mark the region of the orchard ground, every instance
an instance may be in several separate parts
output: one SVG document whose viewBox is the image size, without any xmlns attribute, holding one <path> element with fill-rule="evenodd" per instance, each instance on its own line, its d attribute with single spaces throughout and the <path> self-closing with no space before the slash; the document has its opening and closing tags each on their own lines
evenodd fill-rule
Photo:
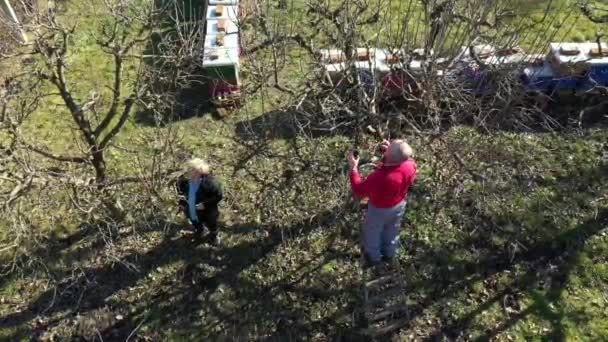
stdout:
<svg viewBox="0 0 608 342">
<path fill-rule="evenodd" d="M 179 236 L 186 222 L 176 214 L 163 215 L 163 220 L 130 223 L 118 232 L 109 245 L 94 222 L 82 222 L 68 210 L 62 220 L 45 221 L 45 213 L 32 212 L 41 237 L 29 258 L 45 262 L 4 275 L 0 282 L 0 340 L 27 340 L 32 334 L 66 336 L 104 336 L 104 340 L 125 339 L 133 332 L 142 340 L 227 340 L 236 339 L 313 340 L 358 338 L 352 315 L 362 302 L 357 240 L 362 213 L 351 204 L 344 167 L 344 153 L 353 143 L 344 135 L 308 137 L 284 130 L 284 114 L 274 112 L 283 105 L 280 95 L 271 92 L 248 99 L 242 109 L 221 121 L 203 112 L 158 128 L 132 119 L 116 144 L 125 145 L 155 130 L 175 129 L 182 138 L 184 147 L 211 161 L 225 188 L 222 247 L 193 246 Z M 608 131 L 602 127 L 554 132 L 502 132 L 482 133 L 468 126 L 452 127 L 441 139 L 429 143 L 426 136 L 406 136 L 416 150 L 419 178 L 411 193 L 401 235 L 402 245 L 399 258 L 407 270 L 406 293 L 413 320 L 395 338 L 406 340 L 460 336 L 468 340 L 602 340 L 608 333 Z M 28 133 L 51 148 L 62 149 L 74 143 L 70 121 L 59 120 L 60 102 L 39 110 L 28 124 Z M 88 90 L 107 75 L 102 55 L 88 50 L 92 37 L 85 29 L 78 34 L 72 68 L 82 71 L 81 87 Z M 594 34 L 591 24 L 576 24 L 574 31 L 563 29 L 564 41 Z M 133 162 L 119 151 L 110 157 L 110 168 L 129 171 Z M 95 17 L 77 1 L 70 1 L 68 10 L 81 12 L 94 29 Z M 468 169 L 484 176 L 482 180 L 473 179 L 450 155 L 458 152 Z M 69 204 L 57 202 L 58 212 Z M 168 201 L 167 213 L 175 212 Z"/>
</svg>

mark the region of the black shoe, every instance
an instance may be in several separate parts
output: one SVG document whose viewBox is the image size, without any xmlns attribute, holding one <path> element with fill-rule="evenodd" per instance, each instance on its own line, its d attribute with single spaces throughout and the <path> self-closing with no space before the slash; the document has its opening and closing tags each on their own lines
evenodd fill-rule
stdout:
<svg viewBox="0 0 608 342">
<path fill-rule="evenodd" d="M 205 227 L 203 224 L 196 222 L 192 224 L 193 228 L 193 232 L 195 236 L 196 235 L 203 236 L 203 235 L 205 231 Z"/>
<path fill-rule="evenodd" d="M 364 269 L 371 268 L 373 268 L 379 265 L 380 265 L 381 262 L 379 261 L 372 261 L 366 253 L 364 253 L 363 260 L 363 265 L 362 265 Z"/>
<path fill-rule="evenodd" d="M 207 235 L 206 240 L 206 241 L 209 245 L 213 246 L 217 246 L 220 244 L 221 240 L 218 233 L 216 232 L 211 232 Z"/>
<path fill-rule="evenodd" d="M 382 257 L 382 261 L 389 264 L 393 264 L 394 260 L 394 256 L 388 257 L 383 255 Z"/>
<path fill-rule="evenodd" d="M 203 236 L 202 234 L 198 232 L 194 232 L 193 237 L 192 235 L 191 242 L 196 245 L 197 245 L 201 244 L 204 240 Z"/>
</svg>

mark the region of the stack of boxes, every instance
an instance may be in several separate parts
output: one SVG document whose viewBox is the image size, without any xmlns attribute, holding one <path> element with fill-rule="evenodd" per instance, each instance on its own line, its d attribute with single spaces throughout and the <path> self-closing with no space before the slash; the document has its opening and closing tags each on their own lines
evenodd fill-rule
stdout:
<svg viewBox="0 0 608 342">
<path fill-rule="evenodd" d="M 473 47 L 476 56 L 487 66 L 494 66 L 489 68 L 480 68 L 471 55 L 469 47 L 462 47 L 456 57 L 448 60 L 443 58 L 434 60 L 440 65 L 446 65 L 444 70 L 434 70 L 437 76 L 453 77 L 465 86 L 472 86 L 471 90 L 476 94 L 492 94 L 495 90 L 493 84 L 493 73 L 498 66 L 510 67 L 512 72 L 519 77 L 526 89 L 546 92 L 561 91 L 588 92 L 597 86 L 608 87 L 608 44 L 588 43 L 551 43 L 549 55 L 528 55 L 521 48 L 497 49 L 490 45 L 477 45 Z M 420 91 L 416 79 L 425 69 L 425 52 L 421 49 L 412 51 L 380 49 L 374 48 L 365 49 L 361 48 L 353 52 L 356 56 L 354 65 L 364 86 L 374 89 L 374 85 L 379 85 L 381 90 L 386 97 L 399 96 L 404 92 L 414 94 Z M 347 59 L 343 51 L 335 49 L 321 50 L 321 61 L 328 75 L 338 87 L 342 81 Z M 521 65 L 525 66 L 522 73 Z M 433 56 L 433 50 L 428 54 Z"/>
<path fill-rule="evenodd" d="M 374 86 L 379 85 L 385 97 L 400 96 L 404 90 L 410 93 L 415 92 L 418 87 L 413 76 L 422 72 L 424 64 L 424 51 L 421 49 L 414 50 L 411 57 L 407 58 L 404 50 L 395 50 L 372 48 L 359 48 L 354 51 L 356 58 L 354 65 L 357 70 L 360 80 L 367 89 L 373 90 Z M 321 60 L 325 70 L 334 84 L 339 85 L 343 76 L 343 72 L 346 68 L 346 57 L 343 51 L 336 49 L 321 50 Z M 409 61 L 407 67 L 403 64 Z"/>
<path fill-rule="evenodd" d="M 239 7 L 238 0 L 209 0 L 206 12 L 205 25 L 205 33 L 203 53 L 203 67 L 205 75 L 208 80 L 209 90 L 209 94 L 212 99 L 221 101 L 231 94 L 238 93 L 240 89 L 239 69 L 240 45 L 238 22 Z"/>
<path fill-rule="evenodd" d="M 502 72 L 510 70 L 518 76 L 521 69 L 518 66 L 529 58 L 520 47 L 506 48 L 497 48 L 491 45 L 474 45 L 472 49 L 476 58 L 474 58 L 469 47 L 462 47 L 461 53 L 452 61 L 457 75 L 462 79 L 465 89 L 469 89 L 474 95 L 485 96 L 490 95 L 495 93 L 497 89 L 497 83 L 502 79 L 494 77 L 498 69 Z M 488 67 L 481 67 L 476 59 L 483 64 Z"/>
<path fill-rule="evenodd" d="M 543 91 L 579 91 L 584 92 L 592 89 L 595 85 L 608 86 L 608 46 L 602 44 L 600 48 L 597 43 L 550 43 L 550 51 L 542 65 L 529 67 L 524 70 L 524 82 L 533 89 Z"/>
</svg>

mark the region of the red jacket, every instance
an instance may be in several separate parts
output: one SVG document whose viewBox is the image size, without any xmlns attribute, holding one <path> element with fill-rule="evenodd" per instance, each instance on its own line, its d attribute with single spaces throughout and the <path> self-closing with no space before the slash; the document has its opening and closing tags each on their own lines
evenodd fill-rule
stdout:
<svg viewBox="0 0 608 342">
<path fill-rule="evenodd" d="M 398 165 L 386 166 L 381 166 L 372 173 L 363 181 L 357 169 L 353 169 L 350 174 L 351 187 L 356 196 L 361 198 L 368 197 L 370 203 L 379 208 L 390 208 L 398 204 L 406 199 L 409 188 L 415 180 L 417 170 L 415 160 L 409 159 Z"/>
</svg>

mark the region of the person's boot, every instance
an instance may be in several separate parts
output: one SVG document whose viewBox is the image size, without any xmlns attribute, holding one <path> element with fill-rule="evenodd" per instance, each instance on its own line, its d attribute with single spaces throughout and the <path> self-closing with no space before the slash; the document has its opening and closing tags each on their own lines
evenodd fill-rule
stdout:
<svg viewBox="0 0 608 342">
<path fill-rule="evenodd" d="M 197 244 L 197 245 L 203 242 L 204 230 L 205 230 L 203 225 L 195 224 L 197 225 L 194 225 L 193 237 L 191 241 L 195 244 Z"/>
<path fill-rule="evenodd" d="M 212 246 L 217 246 L 219 245 L 221 241 L 219 235 L 219 234 L 216 230 L 215 232 L 211 232 L 207 235 L 206 240 L 207 243 Z"/>
<path fill-rule="evenodd" d="M 379 265 L 380 263 L 380 261 L 374 261 L 369 257 L 367 253 L 364 253 L 363 256 L 363 268 L 366 269 L 375 267 Z"/>
<path fill-rule="evenodd" d="M 394 261 L 394 256 L 392 256 L 388 257 L 383 255 L 382 257 L 382 261 L 385 263 L 390 264 L 388 265 L 393 265 Z"/>
<path fill-rule="evenodd" d="M 396 261 L 394 257 L 395 256 L 389 257 L 383 255 L 381 261 L 382 259 L 383 267 L 386 272 L 393 272 L 396 268 Z"/>
</svg>

